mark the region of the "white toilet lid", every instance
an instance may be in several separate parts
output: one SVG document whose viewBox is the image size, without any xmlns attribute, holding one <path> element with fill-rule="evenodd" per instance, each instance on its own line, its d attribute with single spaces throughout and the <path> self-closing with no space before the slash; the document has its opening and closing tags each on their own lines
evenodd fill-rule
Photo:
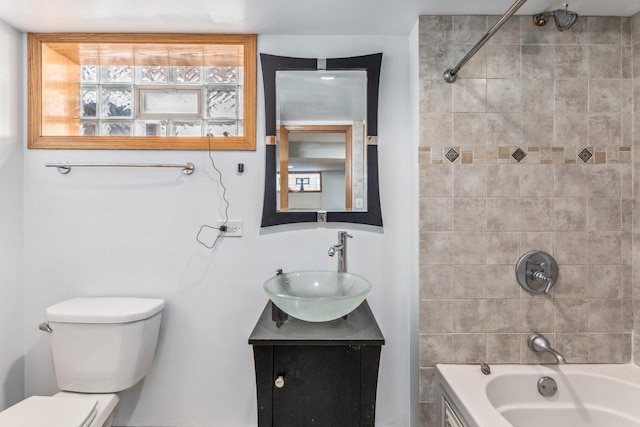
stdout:
<svg viewBox="0 0 640 427">
<path fill-rule="evenodd" d="M 0 413 L 0 427 L 87 427 L 96 415 L 95 409 L 97 401 L 89 399 L 55 399 L 51 397 L 43 396 L 32 396 L 1 412 Z"/>
</svg>

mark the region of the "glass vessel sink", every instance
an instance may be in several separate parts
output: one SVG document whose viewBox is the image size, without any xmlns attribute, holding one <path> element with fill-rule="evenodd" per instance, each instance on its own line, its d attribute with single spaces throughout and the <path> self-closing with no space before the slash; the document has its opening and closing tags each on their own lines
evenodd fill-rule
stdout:
<svg viewBox="0 0 640 427">
<path fill-rule="evenodd" d="M 333 320 L 345 316 L 359 306 L 370 292 L 372 285 L 368 280 L 360 276 L 346 272 L 324 271 L 304 271 L 279 274 L 267 280 L 263 286 L 265 291 L 276 306 L 289 315 L 302 320 L 313 322 L 320 322 Z"/>
</svg>

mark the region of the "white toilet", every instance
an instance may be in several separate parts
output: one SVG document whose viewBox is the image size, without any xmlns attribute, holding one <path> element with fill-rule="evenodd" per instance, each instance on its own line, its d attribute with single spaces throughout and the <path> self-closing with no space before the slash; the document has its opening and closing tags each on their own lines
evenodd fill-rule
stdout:
<svg viewBox="0 0 640 427">
<path fill-rule="evenodd" d="M 32 396 L 1 412 L 0 417 L 0 427 L 111 427 L 114 411 L 119 399 L 116 393 L 134 386 L 148 373 L 155 352 L 164 302 L 160 299 L 116 297 L 92 297 L 67 300 L 49 307 L 46 311 L 46 322 L 39 327 L 51 333 L 51 350 L 58 387 L 62 391 L 52 396 Z"/>
</svg>

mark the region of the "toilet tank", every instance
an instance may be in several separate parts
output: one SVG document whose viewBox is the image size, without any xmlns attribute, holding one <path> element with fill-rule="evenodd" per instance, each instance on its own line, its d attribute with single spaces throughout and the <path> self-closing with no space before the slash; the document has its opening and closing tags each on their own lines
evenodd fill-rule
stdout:
<svg viewBox="0 0 640 427">
<path fill-rule="evenodd" d="M 68 391 L 92 393 L 112 393 L 131 388 L 148 373 L 155 353 L 164 303 L 163 299 L 117 297 L 73 298 L 51 306 L 46 311 L 46 318 L 51 330 L 51 348 L 55 373 L 59 389 Z"/>
</svg>

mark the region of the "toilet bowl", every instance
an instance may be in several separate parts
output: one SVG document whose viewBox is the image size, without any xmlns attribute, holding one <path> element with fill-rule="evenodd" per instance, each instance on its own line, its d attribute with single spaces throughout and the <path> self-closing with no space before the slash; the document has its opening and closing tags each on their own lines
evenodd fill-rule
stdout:
<svg viewBox="0 0 640 427">
<path fill-rule="evenodd" d="M 113 297 L 95 297 L 91 298 L 75 298 L 50 306 L 45 313 L 47 321 L 39 328 L 50 333 L 53 362 L 58 388 L 62 391 L 52 396 L 32 396 L 0 412 L 0 427 L 111 427 L 116 406 L 119 400 L 117 393 L 135 386 L 148 372 L 155 352 L 164 302 L 160 299 Z"/>
</svg>

